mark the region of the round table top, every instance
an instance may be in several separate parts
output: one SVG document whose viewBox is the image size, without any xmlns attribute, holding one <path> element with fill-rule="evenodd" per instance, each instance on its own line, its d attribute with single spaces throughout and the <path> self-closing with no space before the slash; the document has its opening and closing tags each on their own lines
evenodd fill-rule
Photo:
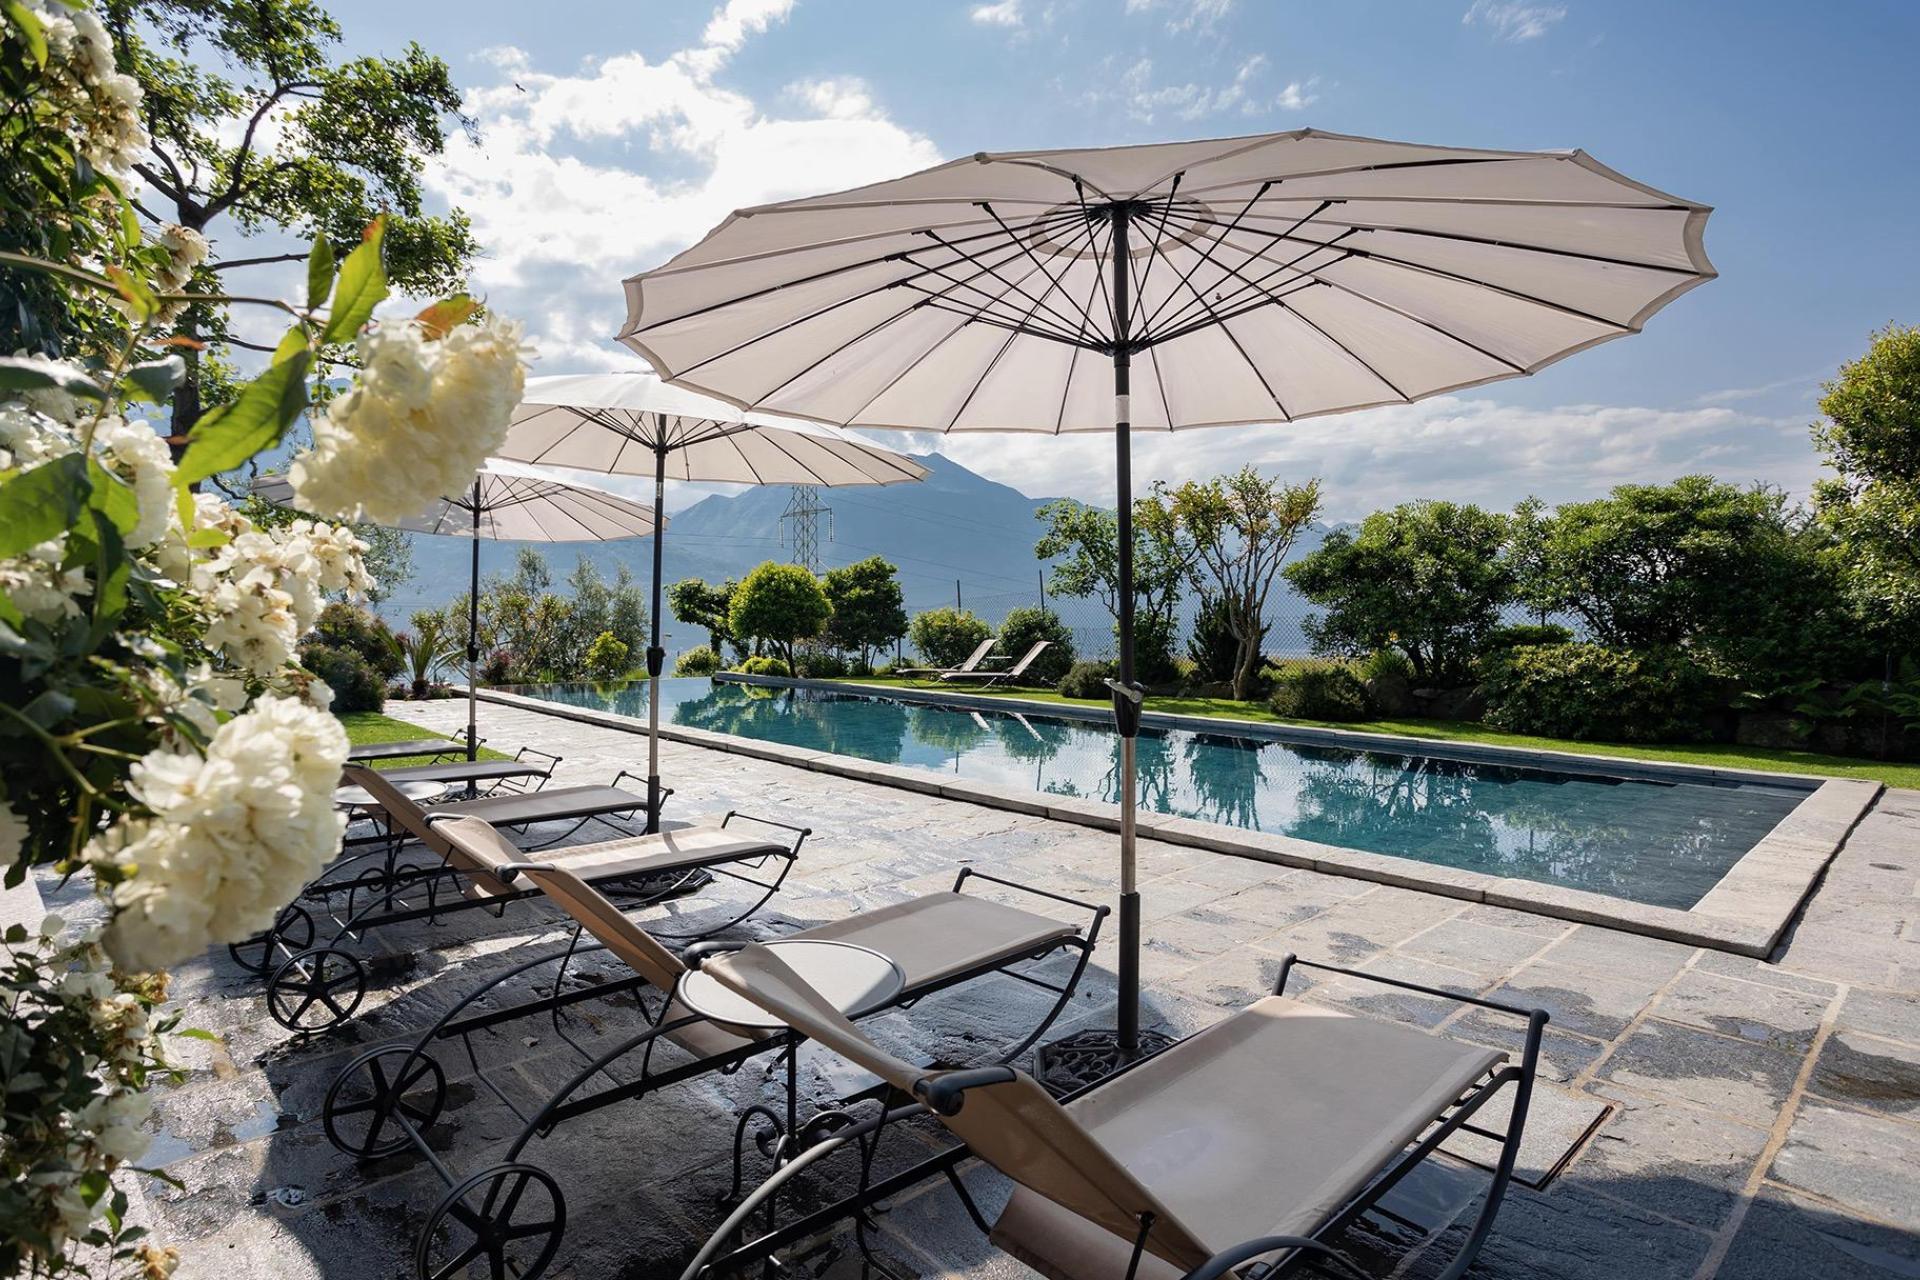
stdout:
<svg viewBox="0 0 1920 1280">
<path fill-rule="evenodd" d="M 391 783 L 400 793 L 417 802 L 425 802 L 441 799 L 449 789 L 449 784 L 443 781 L 425 780 L 408 780 Z M 355 785 L 346 785 L 336 788 L 333 795 L 334 805 L 344 808 L 367 808 L 378 807 L 378 801 L 363 787 Z"/>
<path fill-rule="evenodd" d="M 898 965 L 884 954 L 860 945 L 836 941 L 797 939 L 762 944 L 839 1011 L 852 1018 L 896 999 L 904 985 L 904 976 Z M 746 1029 L 778 1029 L 786 1026 L 780 1019 L 696 969 L 681 976 L 676 990 L 677 998 L 688 1010 L 717 1022 Z"/>
</svg>

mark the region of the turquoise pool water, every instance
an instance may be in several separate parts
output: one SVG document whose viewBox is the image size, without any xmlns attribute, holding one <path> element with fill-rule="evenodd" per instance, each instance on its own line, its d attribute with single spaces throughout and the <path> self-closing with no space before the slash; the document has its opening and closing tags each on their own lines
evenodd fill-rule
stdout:
<svg viewBox="0 0 1920 1280">
<path fill-rule="evenodd" d="M 1143 730 L 1138 746 L 1140 802 L 1147 809 L 1343 847 L 1588 890 L 1648 904 L 1687 909 L 1807 794 L 1805 787 L 1638 780 L 1446 758 L 1426 751 L 1354 750 L 1310 743 L 1181 730 Z M 932 706 L 816 689 L 763 689 L 699 679 L 667 679 L 663 684 L 662 721 L 668 723 L 934 771 L 1011 787 L 1109 801 L 1117 800 L 1117 740 L 1105 724 L 1049 715 Z M 645 719 L 647 687 L 639 684 L 524 686 L 514 693 Z"/>
</svg>

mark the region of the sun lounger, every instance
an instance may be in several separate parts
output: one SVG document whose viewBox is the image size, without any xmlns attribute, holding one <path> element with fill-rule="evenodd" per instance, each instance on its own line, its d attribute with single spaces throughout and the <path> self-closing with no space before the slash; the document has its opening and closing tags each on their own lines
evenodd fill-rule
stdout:
<svg viewBox="0 0 1920 1280">
<path fill-rule="evenodd" d="M 981 642 L 971 654 L 958 667 L 948 668 L 933 667 L 898 669 L 895 674 L 907 678 L 923 679 L 944 677 L 949 675 L 973 672 L 986 660 L 995 644 L 994 638 L 990 637 Z"/>
<path fill-rule="evenodd" d="M 420 755 L 441 756 L 465 750 L 464 742 L 446 738 L 423 738 L 359 744 L 350 747 L 347 756 L 348 763 L 368 762 L 385 759 L 394 759 Z"/>
<path fill-rule="evenodd" d="M 490 814 L 503 826 L 632 810 L 640 798 L 617 788 L 579 787 L 500 796 L 421 808 L 377 771 L 350 765 L 344 775 L 379 802 L 401 835 L 418 841 L 429 856 L 425 863 L 370 866 L 358 877 L 342 880 L 338 872 L 325 892 L 304 894 L 315 913 L 296 902 L 254 946 L 261 958 L 255 970 L 267 974 L 267 1009 L 279 1024 L 297 1032 L 317 1032 L 351 1018 L 367 988 L 365 965 L 351 947 L 373 929 L 484 907 L 500 912 L 510 903 L 541 895 L 537 887 L 500 878 L 439 831 L 449 821 Z M 623 892 L 632 905 L 649 905 L 701 886 L 710 875 L 740 881 L 760 892 L 744 910 L 686 936 L 702 937 L 740 922 L 777 893 L 797 858 L 804 831 L 790 844 L 733 826 L 734 813 L 718 821 L 568 847 L 550 855 L 583 880 Z M 764 879 L 753 875 L 771 860 L 778 862 L 778 874 Z M 333 926 L 330 936 L 316 937 L 315 914 Z M 346 897 L 344 911 L 334 900 Z"/>
<path fill-rule="evenodd" d="M 689 967 L 579 874 L 554 860 L 530 861 L 487 824 L 465 817 L 436 827 L 462 857 L 482 866 L 501 884 L 532 883 L 577 923 L 574 941 L 566 949 L 513 966 L 468 993 L 413 1043 L 374 1048 L 343 1067 L 324 1100 L 322 1127 L 339 1149 L 361 1160 L 379 1160 L 412 1146 L 425 1154 L 450 1187 L 421 1230 L 415 1264 L 421 1277 L 463 1275 L 482 1232 L 519 1241 L 510 1274 L 536 1280 L 556 1254 L 565 1217 L 561 1186 L 527 1157 L 528 1146 L 571 1118 L 714 1072 L 732 1073 L 754 1056 L 787 1049 L 786 1113 L 755 1105 L 733 1122 L 735 1191 L 739 1189 L 743 1143 L 757 1142 L 764 1151 L 801 1142 L 791 1051 L 801 1037 L 789 1028 L 754 1029 L 719 1025 L 691 1012 L 677 997 Z M 898 993 L 866 1015 L 914 1003 L 935 992 L 999 972 L 1056 993 L 1038 1026 L 989 1062 L 1005 1062 L 1024 1052 L 1066 1008 L 1093 951 L 1106 910 L 968 871 L 962 870 L 951 892 L 930 894 L 787 935 L 780 941 L 830 941 L 870 948 L 893 960 L 903 981 Z M 531 1113 L 476 1064 L 475 1080 L 522 1121 L 520 1133 L 492 1167 L 465 1177 L 448 1168 L 429 1144 L 426 1130 L 443 1122 L 447 1078 L 432 1049 L 456 1041 L 472 1056 L 471 1036 L 535 1014 L 551 1014 L 554 1030 L 582 1059 L 579 1070 Z M 586 1000 L 627 992 L 641 996 L 647 1027 L 613 1044 L 579 1045 L 562 1029 L 561 1010 Z M 965 891 L 974 879 L 1088 912 L 1084 927 Z M 589 952 L 623 961 L 630 973 L 586 988 L 565 983 L 566 969 Z M 528 973 L 552 964 L 561 972 L 543 988 L 559 994 L 501 1007 L 500 987 L 524 985 Z M 1076 952 L 1078 959 L 1064 984 L 1028 973 L 1031 963 L 1063 951 Z M 708 942 L 688 954 L 713 954 L 740 944 Z M 678 1054 L 655 1054 L 659 1040 L 673 1044 Z M 765 1126 L 760 1135 L 747 1134 L 751 1121 Z"/>
<path fill-rule="evenodd" d="M 913 1102 L 881 1117 L 841 1126 L 747 1197 L 682 1278 L 729 1273 L 832 1220 L 935 1173 L 947 1173 L 970 1214 L 1000 1247 L 1053 1280 L 1213 1280 L 1255 1263 L 1314 1262 L 1333 1275 L 1365 1275 L 1329 1243 L 1504 1088 L 1515 1088 L 1505 1132 L 1472 1128 L 1500 1145 L 1491 1187 L 1442 1277 L 1453 1280 L 1465 1272 L 1489 1233 L 1510 1177 L 1524 1127 L 1546 1014 L 1323 965 L 1308 966 L 1474 1005 L 1526 1019 L 1525 1047 L 1517 1067 L 1506 1054 L 1284 996 L 1293 957 L 1284 960 L 1275 994 L 1062 1102 L 1012 1067 L 930 1072 L 896 1058 L 873 1043 L 765 948 L 749 948 L 707 966 L 714 979 L 887 1082 Z M 934 1114 L 964 1145 L 720 1258 L 726 1239 L 805 1165 L 908 1114 Z M 1016 1182 L 1012 1197 L 990 1228 L 952 1168 L 971 1153 Z"/>
<path fill-rule="evenodd" d="M 1020 678 L 1043 651 L 1050 647 L 1051 642 L 1040 641 L 1033 644 L 1014 665 L 1004 671 L 992 672 L 957 670 L 940 674 L 939 679 L 944 683 L 977 683 L 985 687 L 1018 683 Z"/>
<path fill-rule="evenodd" d="M 379 770 L 390 781 L 435 781 L 464 786 L 491 785 L 495 790 L 505 785 L 509 790 L 536 789 L 547 781 L 561 761 L 561 757 L 523 747 L 512 759 L 468 761 L 461 759 Z"/>
</svg>

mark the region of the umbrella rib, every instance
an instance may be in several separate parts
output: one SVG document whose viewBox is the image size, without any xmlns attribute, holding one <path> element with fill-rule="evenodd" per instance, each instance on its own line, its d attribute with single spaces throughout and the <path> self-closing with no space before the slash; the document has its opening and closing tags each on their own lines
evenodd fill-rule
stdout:
<svg viewBox="0 0 1920 1280">
<path fill-rule="evenodd" d="M 1465 233 L 1414 227 L 1396 223 L 1362 222 L 1340 217 L 1322 217 L 1317 220 L 1325 225 L 1346 227 L 1349 231 L 1370 231 L 1448 240 L 1469 244 L 1500 248 L 1681 276 L 1694 276 L 1708 274 L 1696 268 L 1672 266 L 1577 250 L 1557 248 Z M 1245 228 L 1254 234 L 1277 235 L 1255 226 Z M 1335 202 L 1343 205 L 1354 202 L 1344 199 Z"/>
<path fill-rule="evenodd" d="M 1267 283 L 1288 270 L 1307 280 L 1319 279 L 1312 271 L 1299 265 L 1323 250 L 1336 253 L 1335 263 L 1352 252 L 1340 246 L 1337 238 L 1324 244 L 1317 243 L 1285 262 L 1275 263 L 1255 279 L 1242 274 L 1242 268 L 1232 268 L 1223 263 L 1218 264 L 1224 274 L 1230 275 L 1241 282 L 1214 301 L 1223 314 L 1238 314 L 1242 296 L 1250 291 L 1272 297 L 1265 289 Z M 1166 340 L 1189 331 L 1196 323 L 1193 299 L 1181 304 L 1166 322 L 1166 327 L 1155 340 Z M 1249 253 L 1248 260 L 1269 261 L 1261 254 Z M 1195 295 L 1204 304 L 1201 291 L 1195 288 Z M 1322 270 L 1334 264 L 1330 262 L 1322 265 Z"/>
<path fill-rule="evenodd" d="M 762 439 L 778 450 L 811 478 L 803 483 L 830 486 L 831 482 L 823 479 L 817 469 L 794 454 L 779 437 L 780 433 L 771 432 L 760 435 Z"/>
<path fill-rule="evenodd" d="M 980 205 L 1006 233 L 1010 240 L 1017 244 L 1027 257 L 1048 281 L 1049 288 L 1040 295 L 1040 301 L 1056 289 L 1068 297 L 1060 280 L 1046 269 L 1025 239 L 1010 228 L 992 206 L 990 202 L 982 201 Z M 1084 339 L 1087 335 L 1089 317 L 1082 315 L 1077 320 L 1079 335 Z M 1065 323 L 1067 319 L 1048 306 L 1049 312 Z"/>
<path fill-rule="evenodd" d="M 1161 206 L 1159 222 L 1154 235 L 1148 239 L 1150 248 L 1157 249 L 1159 241 L 1165 237 L 1168 220 L 1178 194 L 1179 187 L 1185 176 L 1185 170 L 1173 174 L 1165 198 L 1159 202 Z M 1129 316 L 1128 332 L 1145 332 L 1150 328 L 1151 318 L 1145 315 L 1146 295 L 1144 288 L 1136 290 Z"/>
<path fill-rule="evenodd" d="M 1369 362 L 1297 308 L 1287 307 L 1283 301 L 1280 305 L 1283 311 L 1304 323 L 1366 371 L 1374 378 L 1389 389 L 1404 402 L 1412 404 L 1412 397 Z"/>
<path fill-rule="evenodd" d="M 1209 263 L 1218 249 L 1237 225 L 1244 219 L 1264 193 L 1271 187 L 1264 182 L 1230 222 L 1215 235 L 1210 236 L 1207 250 L 1184 272 L 1175 287 L 1147 319 L 1141 332 L 1148 332 L 1174 297 L 1178 294 L 1180 285 L 1191 287 L 1191 279 L 1198 270 Z M 1172 217 L 1172 206 L 1170 201 L 1162 219 L 1163 231 L 1166 222 Z M 1324 203 L 1301 219 L 1302 224 L 1326 207 Z M 1173 263 L 1168 259 L 1170 269 Z"/>
<path fill-rule="evenodd" d="M 1108 292 L 1106 282 L 1107 266 L 1106 259 L 1100 254 L 1097 236 L 1090 236 L 1090 250 L 1093 254 L 1098 292 L 1105 304 L 1105 309 L 1115 327 L 1111 335 L 1114 344 L 1118 341 L 1118 326 L 1122 318 L 1118 315 L 1112 298 Z M 1084 189 L 1079 179 L 1075 177 L 1074 184 L 1077 200 L 1091 225 L 1094 216 L 1086 203 Z M 1109 223 L 1108 243 L 1110 252 L 1118 252 Z M 1092 298 L 1090 294 L 1088 310 L 1090 315 Z"/>
<path fill-rule="evenodd" d="M 986 291 L 968 281 L 954 280 L 938 268 L 929 268 L 932 273 L 949 282 L 949 288 L 934 290 L 910 281 L 901 286 L 924 295 L 927 299 L 950 303 L 949 309 L 972 307 L 971 314 L 984 318 L 991 317 L 1007 321 L 1007 316 L 994 311 L 1010 293 L 1019 293 L 1022 298 L 1031 300 L 1033 296 L 1007 282 L 1004 278 L 985 269 L 976 274 L 993 274 L 993 278 L 1009 286 L 1005 294 L 986 296 Z M 1045 324 L 1029 323 L 1032 313 L 1029 309 L 1026 319 L 1008 322 L 1024 329 L 1061 335 L 1063 339 L 1077 344 L 1085 341 L 1084 334 L 1067 334 L 1064 327 L 1057 329 Z M 952 297 L 954 288 L 967 288 L 990 298 L 986 304 L 972 303 Z"/>
<path fill-rule="evenodd" d="M 1026 244 L 1009 229 L 1007 242 L 1018 247 L 1048 282 L 1048 288 L 1036 297 L 1022 287 L 1030 272 L 1017 283 L 1000 274 L 1001 270 L 1013 263 L 1013 256 L 989 265 L 973 254 L 950 244 L 931 232 L 925 232 L 933 241 L 957 252 L 968 262 L 981 269 L 962 286 L 990 298 L 989 306 L 1005 303 L 1006 292 L 994 297 L 971 282 L 984 274 L 1007 286 L 1007 293 L 1017 292 L 1024 298 L 1033 300 L 1035 304 L 1028 314 L 1044 305 L 1051 316 L 1060 322 L 1063 330 L 1068 327 L 1074 327 L 1083 341 L 1087 334 L 1087 317 L 1068 317 L 1044 302 L 1047 295 L 1060 288 L 1059 283 L 1044 267 Z M 951 280 L 940 267 L 928 266 L 924 269 Z M 916 266 L 923 265 L 907 251 L 906 258 Z M 1063 297 L 1070 297 L 1061 289 Z"/>
</svg>

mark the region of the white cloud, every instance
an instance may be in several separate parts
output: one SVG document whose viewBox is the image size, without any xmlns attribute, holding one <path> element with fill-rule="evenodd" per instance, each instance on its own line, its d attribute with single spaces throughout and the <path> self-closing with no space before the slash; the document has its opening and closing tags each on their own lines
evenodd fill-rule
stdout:
<svg viewBox="0 0 1920 1280">
<path fill-rule="evenodd" d="M 825 76 L 788 85 L 777 107 L 758 103 L 719 80 L 735 50 L 785 16 L 791 0 L 728 0 L 707 23 L 700 45 L 654 61 L 637 52 L 615 54 L 565 74 L 539 69 L 518 49 L 490 49 L 482 59 L 499 77 L 466 92 L 464 107 L 479 123 L 478 142 L 456 135 L 427 175 L 434 191 L 469 214 L 486 255 L 475 264 L 474 282 L 494 307 L 526 321 L 542 372 L 634 366 L 639 360 L 609 340 L 625 312 L 620 281 L 694 242 L 735 208 L 869 182 L 939 162 L 933 143 L 892 122 L 858 78 Z"/>
<path fill-rule="evenodd" d="M 1522 3 L 1515 0 L 1475 0 L 1462 19 L 1464 25 L 1482 25 L 1488 28 L 1496 39 L 1512 42 L 1521 42 L 1539 38 L 1567 16 L 1565 6 Z"/>
<path fill-rule="evenodd" d="M 1594 496 L 1622 483 L 1664 481 L 1703 470 L 1733 481 L 1767 480 L 1804 496 L 1818 471 L 1802 417 L 1766 418 L 1716 406 L 1674 409 L 1580 404 L 1531 409 L 1480 397 L 1443 396 L 1417 403 L 1278 425 L 1135 435 L 1135 483 L 1203 478 L 1250 463 L 1267 473 L 1294 479 L 1322 478 L 1331 519 L 1355 518 L 1380 507 L 1423 497 L 1444 497 L 1504 508 L 1532 493 L 1551 503 Z M 915 449 L 936 448 L 975 470 L 1034 495 L 1067 495 L 1111 504 L 1112 441 L 1100 433 L 1052 438 L 1010 433 L 913 438 Z M 875 432 L 874 438 L 898 446 L 900 434 Z"/>
<path fill-rule="evenodd" d="M 1242 61 L 1229 82 L 1216 87 L 1196 82 L 1161 84 L 1154 81 L 1152 58 L 1142 56 L 1118 74 L 1114 89 L 1094 89 L 1082 94 L 1082 100 L 1090 106 L 1105 107 L 1117 101 L 1130 117 L 1145 124 L 1169 117 L 1188 122 L 1234 111 L 1246 116 L 1259 116 L 1275 110 L 1300 110 L 1317 100 L 1318 77 L 1292 81 L 1277 93 L 1268 93 L 1262 87 L 1269 61 L 1264 54 L 1256 54 Z"/>
<path fill-rule="evenodd" d="M 1236 0 L 1126 0 L 1125 10 L 1129 15 L 1165 9 L 1169 11 L 1167 30 L 1174 33 L 1196 30 L 1209 32 L 1230 13 Z"/>
<path fill-rule="evenodd" d="M 1017 28 L 1023 25 L 1022 0 L 998 0 L 998 3 L 983 3 L 974 5 L 969 12 L 970 19 L 978 25 Z"/>
</svg>

